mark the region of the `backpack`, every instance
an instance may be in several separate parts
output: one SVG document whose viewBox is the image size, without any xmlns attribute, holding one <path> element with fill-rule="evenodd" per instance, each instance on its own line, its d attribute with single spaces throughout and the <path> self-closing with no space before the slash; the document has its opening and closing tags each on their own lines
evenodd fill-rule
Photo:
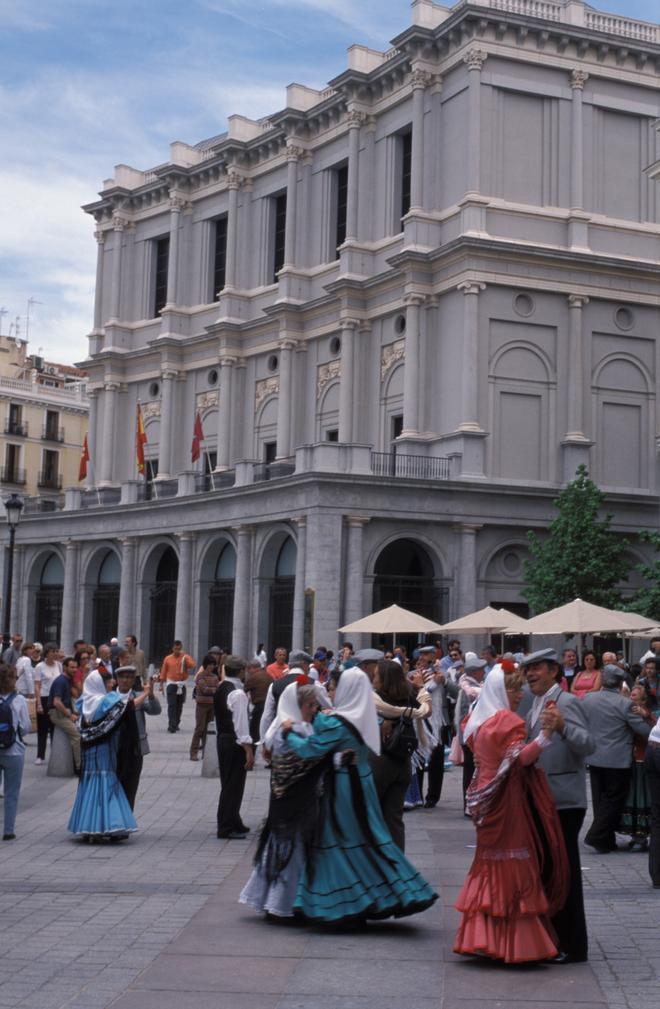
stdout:
<svg viewBox="0 0 660 1009">
<path fill-rule="evenodd" d="M 19 735 L 14 725 L 14 714 L 12 706 L 12 701 L 18 695 L 14 692 L 4 698 L 0 698 L 0 750 L 4 750 L 8 749 L 13 745 Z"/>
<path fill-rule="evenodd" d="M 419 743 L 412 716 L 412 708 L 409 708 L 410 714 L 405 713 L 392 723 L 391 731 L 386 734 L 381 731 L 382 753 L 392 758 L 402 759 L 412 755 L 418 748 Z"/>
</svg>

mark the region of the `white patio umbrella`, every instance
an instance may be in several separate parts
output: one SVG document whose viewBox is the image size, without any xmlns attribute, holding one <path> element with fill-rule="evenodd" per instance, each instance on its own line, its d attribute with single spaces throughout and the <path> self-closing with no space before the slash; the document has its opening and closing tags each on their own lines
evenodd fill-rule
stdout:
<svg viewBox="0 0 660 1009">
<path fill-rule="evenodd" d="M 399 634 L 410 633 L 428 634 L 439 631 L 439 624 L 420 615 L 394 604 L 389 607 L 373 613 L 359 620 L 340 628 L 338 632 L 345 633 Z"/>
<path fill-rule="evenodd" d="M 528 620 L 528 633 L 549 635 L 560 634 L 627 633 L 642 630 L 652 625 L 653 621 L 633 612 L 613 610 L 595 605 L 578 598 L 571 602 L 538 615 Z"/>
<path fill-rule="evenodd" d="M 505 614 L 500 610 L 488 606 L 484 608 L 442 625 L 440 629 L 443 633 L 463 633 L 468 634 L 491 633 L 498 633 L 503 632 L 513 618 L 513 614 Z"/>
<path fill-rule="evenodd" d="M 656 625 L 643 631 L 639 631 L 631 634 L 629 636 L 634 639 L 651 639 L 656 637 L 660 637 L 660 626 Z"/>
<path fill-rule="evenodd" d="M 508 621 L 503 632 L 504 635 L 525 634 L 529 633 L 529 620 L 504 608 L 500 608 L 498 612 Z"/>
</svg>

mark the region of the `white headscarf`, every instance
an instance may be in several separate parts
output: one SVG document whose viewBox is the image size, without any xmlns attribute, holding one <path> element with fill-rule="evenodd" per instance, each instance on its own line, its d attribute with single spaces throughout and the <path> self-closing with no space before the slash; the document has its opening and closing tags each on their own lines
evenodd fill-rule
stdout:
<svg viewBox="0 0 660 1009">
<path fill-rule="evenodd" d="M 339 680 L 334 701 L 334 707 L 335 713 L 341 716 L 353 725 L 357 730 L 365 743 L 376 755 L 380 754 L 381 747 L 380 732 L 373 694 L 373 687 L 367 675 L 360 669 L 352 668 L 343 672 Z"/>
<path fill-rule="evenodd" d="M 293 728 L 299 735 L 306 736 L 310 735 L 314 732 L 312 724 L 303 720 L 297 697 L 297 692 L 300 685 L 293 681 L 285 688 L 280 697 L 275 717 L 268 729 L 261 743 L 268 749 L 272 749 L 276 736 L 280 729 L 283 722 L 289 720 L 293 722 Z M 326 691 L 322 686 L 311 681 L 306 685 L 313 686 L 317 701 L 320 707 L 331 707 L 331 703 Z M 300 676 L 304 676 L 303 669 L 295 670 Z"/>
<path fill-rule="evenodd" d="M 106 686 L 102 676 L 98 671 L 92 671 L 86 678 L 83 683 L 82 704 L 82 711 L 84 719 L 89 722 L 93 721 L 97 710 L 101 702 L 107 695 Z"/>
<path fill-rule="evenodd" d="M 501 710 L 510 710 L 509 700 L 506 691 L 504 673 L 500 664 L 496 664 L 490 672 L 483 686 L 479 697 L 465 726 L 463 737 L 465 742 L 472 736 L 485 721 Z"/>
</svg>

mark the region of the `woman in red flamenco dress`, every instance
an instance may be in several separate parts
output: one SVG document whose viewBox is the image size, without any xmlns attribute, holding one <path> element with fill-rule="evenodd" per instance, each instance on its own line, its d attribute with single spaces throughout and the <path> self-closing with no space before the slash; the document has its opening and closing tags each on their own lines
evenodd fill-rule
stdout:
<svg viewBox="0 0 660 1009">
<path fill-rule="evenodd" d="M 551 959 L 559 953 L 550 919 L 565 903 L 569 878 L 567 858 L 559 820 L 544 773 L 534 765 L 544 747 L 552 744 L 551 733 L 542 732 L 534 742 L 525 744 L 525 723 L 515 712 L 521 699 L 523 679 L 513 664 L 505 662 L 491 670 L 478 701 L 465 727 L 465 737 L 474 750 L 476 770 L 467 793 L 467 808 L 476 826 L 477 840 L 475 858 L 454 907 L 463 914 L 453 947 L 455 953 L 485 956 L 512 964 Z"/>
</svg>

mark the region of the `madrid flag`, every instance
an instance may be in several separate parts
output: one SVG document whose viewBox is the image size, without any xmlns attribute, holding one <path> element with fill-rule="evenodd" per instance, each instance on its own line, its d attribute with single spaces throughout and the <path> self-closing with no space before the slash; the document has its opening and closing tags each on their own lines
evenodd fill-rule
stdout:
<svg viewBox="0 0 660 1009">
<path fill-rule="evenodd" d="M 90 458 L 87 433 L 84 438 L 81 454 L 79 469 L 79 482 L 85 480 L 87 477 L 87 469 Z"/>
<path fill-rule="evenodd" d="M 200 415 L 197 411 L 195 419 L 193 436 L 191 448 L 191 456 L 192 462 L 196 462 L 200 458 L 201 452 L 201 443 L 204 439 L 203 429 Z"/>
</svg>

